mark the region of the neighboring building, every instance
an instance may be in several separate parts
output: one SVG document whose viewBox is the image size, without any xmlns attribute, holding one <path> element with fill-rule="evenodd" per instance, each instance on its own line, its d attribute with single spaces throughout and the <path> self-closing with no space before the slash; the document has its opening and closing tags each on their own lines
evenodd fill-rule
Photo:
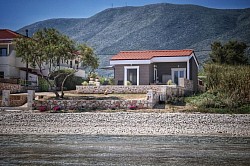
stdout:
<svg viewBox="0 0 250 166">
<path fill-rule="evenodd" d="M 21 61 L 21 58 L 17 57 L 16 56 L 15 50 L 13 42 L 14 39 L 20 37 L 26 37 L 22 35 L 13 31 L 6 29 L 0 29 L 0 78 L 13 79 L 19 79 L 26 80 L 26 64 Z M 41 74 L 38 68 L 33 68 L 29 65 L 28 74 L 28 81 L 33 82 L 36 86 L 38 83 L 37 79 L 39 74 L 40 75 Z M 72 60 L 65 61 L 61 60 L 62 61 L 57 64 L 59 64 L 57 68 L 76 68 L 79 66 L 77 65 L 81 66 L 82 65 L 78 63 L 76 59 L 72 59 Z M 78 72 L 74 75 L 81 77 L 85 77 L 85 71 L 83 70 L 79 67 L 79 68 Z M 44 74 L 48 73 L 48 66 L 43 69 Z"/>
<path fill-rule="evenodd" d="M 194 91 L 197 91 L 198 76 L 198 62 L 193 50 L 149 50 L 145 51 L 121 51 L 116 55 L 112 57 L 110 61 L 110 65 L 113 66 L 114 70 L 115 83 L 119 85 L 119 84 L 126 85 L 128 80 L 134 85 L 164 84 L 168 83 L 168 80 L 172 80 L 175 84 L 179 84 L 179 78 L 185 78 L 189 80 L 193 80 L 193 85 Z"/>
</svg>

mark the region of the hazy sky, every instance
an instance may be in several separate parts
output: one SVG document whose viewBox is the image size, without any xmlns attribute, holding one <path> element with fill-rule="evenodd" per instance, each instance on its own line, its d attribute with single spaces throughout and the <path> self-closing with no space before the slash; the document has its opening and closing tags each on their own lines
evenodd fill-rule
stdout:
<svg viewBox="0 0 250 166">
<path fill-rule="evenodd" d="M 1 4 L 0 25 L 0 29 L 6 29 L 17 30 L 23 27 L 23 26 L 31 24 L 35 22 L 44 20 L 52 18 L 86 18 L 92 16 L 97 13 L 107 8 L 115 7 L 128 6 L 141 6 L 149 4 L 160 3 L 186 4 L 193 4 L 212 8 L 227 9 L 250 8 L 250 0 L 0 0 Z"/>
</svg>

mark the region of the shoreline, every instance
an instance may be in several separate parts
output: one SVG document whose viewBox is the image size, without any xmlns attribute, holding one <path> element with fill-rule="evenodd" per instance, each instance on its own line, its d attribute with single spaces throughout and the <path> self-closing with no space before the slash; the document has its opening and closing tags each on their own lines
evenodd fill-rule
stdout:
<svg viewBox="0 0 250 166">
<path fill-rule="evenodd" d="M 250 114 L 214 114 L 192 113 L 160 113 L 122 112 L 114 112 L 110 113 L 104 112 L 67 113 L 42 113 L 11 111 L 2 111 L 0 114 L 0 135 L 17 134 L 49 134 L 74 134 L 91 135 L 93 136 L 98 135 L 121 136 L 166 136 L 170 135 L 177 136 L 206 136 L 241 137 L 250 137 Z"/>
</svg>

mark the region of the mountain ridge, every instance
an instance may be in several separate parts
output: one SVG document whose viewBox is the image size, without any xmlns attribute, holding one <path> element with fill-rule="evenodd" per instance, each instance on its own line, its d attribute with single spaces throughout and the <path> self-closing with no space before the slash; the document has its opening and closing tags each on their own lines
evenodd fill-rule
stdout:
<svg viewBox="0 0 250 166">
<path fill-rule="evenodd" d="M 102 55 L 113 55 L 123 50 L 152 50 L 175 49 L 194 49 L 198 58 L 202 63 L 208 56 L 208 51 L 199 51 L 202 50 L 209 50 L 212 42 L 217 41 L 225 42 L 229 40 L 238 40 L 250 44 L 250 8 L 242 9 L 217 9 L 194 5 L 180 5 L 164 3 L 153 4 L 137 7 L 129 6 L 125 7 L 109 8 L 102 11 L 88 18 L 60 18 L 41 21 L 35 23 L 24 27 L 17 32 L 25 34 L 25 29 L 29 29 L 30 35 L 39 29 L 44 28 L 55 28 L 79 43 L 86 43 L 95 49 L 101 60 Z M 103 57 L 107 58 L 108 56 Z"/>
</svg>

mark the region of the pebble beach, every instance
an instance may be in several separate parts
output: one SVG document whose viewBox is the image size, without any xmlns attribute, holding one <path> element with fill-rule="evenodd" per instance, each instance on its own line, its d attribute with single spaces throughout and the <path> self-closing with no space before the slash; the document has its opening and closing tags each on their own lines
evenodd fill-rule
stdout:
<svg viewBox="0 0 250 166">
<path fill-rule="evenodd" d="M 75 113 L 41 113 L 6 111 L 2 111 L 0 114 L 0 134 L 73 134 L 96 135 L 172 135 L 185 135 L 204 136 L 208 135 L 229 136 L 242 136 L 246 137 L 250 136 L 250 115 L 246 114 L 237 114 L 233 115 L 229 114 L 221 114 L 177 113 L 148 113 L 126 112 L 104 113 L 97 112 Z"/>
</svg>

